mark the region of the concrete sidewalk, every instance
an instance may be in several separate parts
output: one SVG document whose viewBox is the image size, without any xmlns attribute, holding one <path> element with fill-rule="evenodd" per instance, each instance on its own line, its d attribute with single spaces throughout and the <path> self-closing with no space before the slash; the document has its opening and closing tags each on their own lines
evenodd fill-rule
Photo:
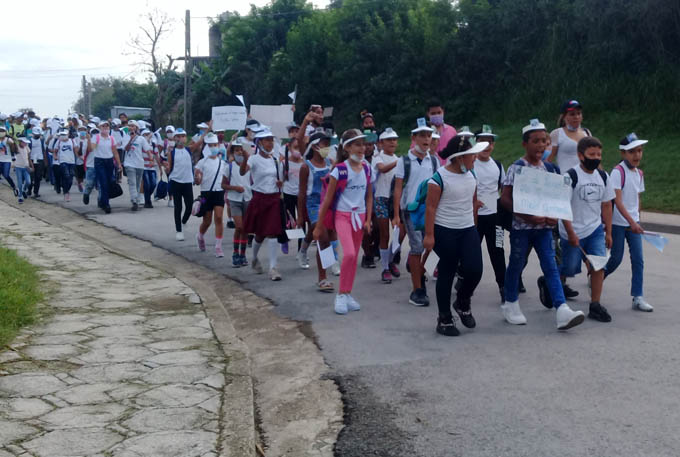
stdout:
<svg viewBox="0 0 680 457">
<path fill-rule="evenodd" d="M 0 457 L 15 455 L 57 456 L 64 455 L 255 456 L 257 442 L 270 455 L 298 455 L 330 456 L 342 422 L 342 404 L 335 384 L 324 379 L 327 368 L 312 341 L 301 332 L 298 324 L 273 316 L 269 303 L 240 288 L 236 283 L 143 242 L 75 216 L 70 211 L 37 202 L 28 202 L 18 210 L 0 201 L 0 241 L 37 265 L 54 291 L 42 320 L 37 326 L 25 329 L 8 350 L 0 353 Z M 0 196 L 12 201 L 4 188 Z"/>
</svg>

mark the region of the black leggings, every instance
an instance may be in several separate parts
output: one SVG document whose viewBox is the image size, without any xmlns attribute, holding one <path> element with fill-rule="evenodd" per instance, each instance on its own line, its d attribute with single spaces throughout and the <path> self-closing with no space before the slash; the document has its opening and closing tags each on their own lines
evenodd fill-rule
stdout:
<svg viewBox="0 0 680 457">
<path fill-rule="evenodd" d="M 436 294 L 439 311 L 439 316 L 443 319 L 451 319 L 451 296 L 454 278 L 459 265 L 463 274 L 462 286 L 457 296 L 462 300 L 469 300 L 481 279 L 483 268 L 480 242 L 478 233 L 474 226 L 463 229 L 451 229 L 435 224 L 434 229 L 435 244 L 434 251 L 439 256 L 438 271 L 438 276 L 436 284 Z"/>
<path fill-rule="evenodd" d="M 504 233 L 502 228 L 498 224 L 497 214 L 490 215 L 478 215 L 477 230 L 481 242 L 485 237 L 488 252 L 494 270 L 496 282 L 501 289 L 504 285 L 504 281 L 506 268 L 503 244 L 504 240 Z M 500 236 L 500 240 L 496 239 Z"/>
<path fill-rule="evenodd" d="M 181 232 L 183 222 L 184 224 L 190 219 L 193 200 L 193 187 L 192 183 L 181 183 L 171 180 L 170 183 L 171 192 L 173 197 L 174 205 L 174 216 L 176 232 Z M 184 202 L 185 210 L 184 215 L 182 218 L 182 199 Z"/>
</svg>

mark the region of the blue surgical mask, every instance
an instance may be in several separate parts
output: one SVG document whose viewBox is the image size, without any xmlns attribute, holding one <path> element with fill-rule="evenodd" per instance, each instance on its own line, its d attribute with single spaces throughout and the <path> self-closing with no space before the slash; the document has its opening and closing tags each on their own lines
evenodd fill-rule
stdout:
<svg viewBox="0 0 680 457">
<path fill-rule="evenodd" d="M 430 121 L 433 125 L 440 126 L 444 124 L 444 116 L 443 114 L 441 115 L 435 115 L 429 116 Z"/>
<path fill-rule="evenodd" d="M 78 132 L 80 137 L 82 138 L 86 137 L 86 132 L 84 131 L 80 131 Z"/>
<path fill-rule="evenodd" d="M 220 151 L 218 147 L 210 147 L 210 152 L 211 156 L 216 156 L 218 155 Z"/>
<path fill-rule="evenodd" d="M 243 162 L 244 158 L 243 156 L 239 155 L 235 155 L 234 158 L 235 162 L 240 165 Z"/>
</svg>

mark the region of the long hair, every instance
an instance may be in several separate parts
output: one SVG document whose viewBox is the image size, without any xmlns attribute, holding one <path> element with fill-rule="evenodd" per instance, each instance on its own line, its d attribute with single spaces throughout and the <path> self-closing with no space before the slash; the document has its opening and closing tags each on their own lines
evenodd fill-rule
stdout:
<svg viewBox="0 0 680 457">
<path fill-rule="evenodd" d="M 349 129 L 344 132 L 341 137 L 341 141 L 338 147 L 336 158 L 336 163 L 345 162 L 349 157 L 349 155 L 343 146 L 346 141 L 361 135 L 363 134 L 357 129 Z"/>
</svg>

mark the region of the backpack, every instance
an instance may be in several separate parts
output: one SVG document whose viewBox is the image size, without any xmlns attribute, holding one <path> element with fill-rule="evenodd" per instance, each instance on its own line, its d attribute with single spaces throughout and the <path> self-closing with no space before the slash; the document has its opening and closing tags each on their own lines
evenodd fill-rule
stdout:
<svg viewBox="0 0 680 457">
<path fill-rule="evenodd" d="M 568 170 L 567 173 L 571 179 L 571 186 L 573 190 L 575 188 L 578 181 L 578 175 L 575 169 L 571 168 L 573 169 Z M 606 187 L 608 178 L 606 172 L 598 168 L 597 170 L 601 177 Z"/>
<path fill-rule="evenodd" d="M 425 228 L 425 220 L 426 204 L 429 181 L 429 179 L 420 183 L 415 199 L 407 205 L 406 210 L 414 226 L 415 230 L 423 231 Z M 443 181 L 438 171 L 433 174 L 432 179 L 441 187 L 442 193 L 444 189 Z"/>
<path fill-rule="evenodd" d="M 621 164 L 617 164 L 614 168 L 614 169 L 618 170 L 621 176 L 621 189 L 622 191 L 625 185 L 626 175 L 624 168 Z M 644 178 L 643 173 L 641 169 L 637 168 L 637 170 L 641 180 Z"/>
<path fill-rule="evenodd" d="M 334 223 L 338 200 L 340 196 L 347 186 L 348 180 L 348 170 L 347 166 L 343 161 L 335 166 L 338 171 L 338 176 L 337 183 L 333 200 L 328 210 L 325 215 L 323 222 L 324 226 L 328 229 L 335 229 Z M 321 203 L 325 200 L 326 195 L 330 179 L 330 172 L 322 180 Z M 366 162 L 362 162 L 362 167 L 363 167 L 367 182 L 367 190 L 370 183 L 370 170 Z"/>
<path fill-rule="evenodd" d="M 552 163 L 545 160 L 542 160 L 543 163 L 547 171 L 552 173 L 561 174 L 558 166 L 553 164 Z M 513 163 L 513 164 L 517 166 L 525 166 L 523 159 L 520 159 Z"/>
<path fill-rule="evenodd" d="M 411 159 L 408 154 L 402 157 L 404 165 L 404 174 L 402 186 L 402 192 L 404 188 L 405 188 L 410 176 L 411 164 Z M 439 168 L 439 164 L 438 160 L 434 154 L 430 154 L 430 159 L 432 163 L 432 168 L 434 172 Z M 396 177 L 393 177 L 392 181 L 390 185 L 390 195 L 393 195 Z"/>
</svg>

